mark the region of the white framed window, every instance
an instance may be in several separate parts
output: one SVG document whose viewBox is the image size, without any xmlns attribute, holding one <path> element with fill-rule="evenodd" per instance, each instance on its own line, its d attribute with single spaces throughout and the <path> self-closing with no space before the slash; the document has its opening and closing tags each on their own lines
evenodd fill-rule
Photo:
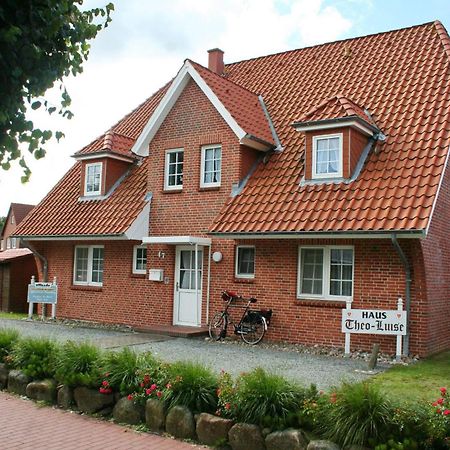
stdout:
<svg viewBox="0 0 450 450">
<path fill-rule="evenodd" d="M 75 246 L 74 259 L 73 282 L 74 285 L 82 285 L 103 286 L 103 281 L 104 251 L 104 246 Z"/>
<path fill-rule="evenodd" d="M 11 249 L 11 240 L 12 239 L 8 238 L 6 240 L 6 249 Z"/>
<path fill-rule="evenodd" d="M 84 191 L 85 195 L 100 195 L 101 193 L 102 165 L 101 161 L 100 163 L 94 163 L 86 164 L 85 169 L 85 187 Z"/>
<path fill-rule="evenodd" d="M 184 151 L 181 147 L 177 149 L 166 150 L 165 165 L 165 175 L 164 190 L 175 190 L 182 189 L 183 183 L 183 173 Z"/>
<path fill-rule="evenodd" d="M 255 246 L 250 246 L 242 245 L 236 247 L 235 275 L 238 278 L 242 278 L 253 279 L 255 276 Z"/>
<path fill-rule="evenodd" d="M 221 182 L 221 170 L 222 150 L 221 145 L 209 145 L 207 146 L 203 146 L 201 150 L 201 168 L 200 187 L 216 187 L 220 186 Z"/>
<path fill-rule="evenodd" d="M 146 246 L 142 245 L 135 245 L 133 249 L 133 268 L 132 272 L 135 274 L 146 274 L 147 258 L 147 250 Z"/>
<path fill-rule="evenodd" d="M 351 246 L 304 246 L 299 248 L 298 271 L 298 298 L 333 300 L 341 300 L 345 301 L 353 299 L 354 261 L 354 248 Z"/>
<path fill-rule="evenodd" d="M 312 178 L 338 178 L 343 176 L 343 136 L 342 132 L 337 134 L 334 134 L 318 136 L 313 136 L 312 143 Z"/>
<path fill-rule="evenodd" d="M 11 238 L 11 247 L 12 249 L 16 249 L 17 243 L 16 238 Z"/>
</svg>

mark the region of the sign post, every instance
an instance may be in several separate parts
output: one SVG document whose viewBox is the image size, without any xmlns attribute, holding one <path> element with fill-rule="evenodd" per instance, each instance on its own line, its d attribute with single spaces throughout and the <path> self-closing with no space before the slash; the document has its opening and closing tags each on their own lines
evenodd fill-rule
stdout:
<svg viewBox="0 0 450 450">
<path fill-rule="evenodd" d="M 57 289 L 56 276 L 52 283 L 48 282 L 36 282 L 34 276 L 31 277 L 31 282 L 28 286 L 28 291 L 27 302 L 29 303 L 28 318 L 32 320 L 33 311 L 35 303 L 40 303 L 43 305 L 47 304 L 51 304 L 52 306 L 51 318 L 54 319 L 56 315 L 57 293 Z M 43 308 L 42 317 L 45 318 L 44 310 L 44 306 Z"/>
<path fill-rule="evenodd" d="M 406 335 L 407 327 L 407 313 L 403 309 L 403 300 L 399 297 L 397 305 L 397 310 L 373 310 L 351 309 L 351 302 L 347 302 L 346 308 L 342 310 L 342 332 L 345 333 L 345 355 L 350 356 L 350 341 L 352 333 L 369 334 L 396 335 L 396 354 L 397 360 L 400 360 L 402 351 L 402 336 Z"/>
</svg>

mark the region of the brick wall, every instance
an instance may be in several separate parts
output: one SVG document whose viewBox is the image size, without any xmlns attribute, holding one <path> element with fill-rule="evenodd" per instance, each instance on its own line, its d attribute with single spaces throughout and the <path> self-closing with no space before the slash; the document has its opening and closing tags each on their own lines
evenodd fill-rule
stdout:
<svg viewBox="0 0 450 450">
<path fill-rule="evenodd" d="M 428 352 L 435 352 L 449 348 L 450 344 L 450 253 L 449 239 L 450 209 L 450 171 L 447 165 L 438 199 L 431 222 L 427 238 L 422 243 L 424 266 L 424 274 L 426 279 L 427 311 L 426 319 L 423 326 L 427 328 L 427 346 Z"/>
</svg>

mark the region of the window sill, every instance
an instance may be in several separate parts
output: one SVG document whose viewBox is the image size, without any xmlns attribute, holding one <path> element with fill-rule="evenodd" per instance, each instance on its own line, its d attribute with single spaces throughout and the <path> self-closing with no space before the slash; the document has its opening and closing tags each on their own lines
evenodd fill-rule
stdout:
<svg viewBox="0 0 450 450">
<path fill-rule="evenodd" d="M 206 186 L 202 187 L 199 187 L 199 192 L 216 191 L 220 190 L 220 186 Z"/>
<path fill-rule="evenodd" d="M 144 279 L 146 278 L 146 273 L 139 274 L 137 273 L 131 273 L 131 278 Z"/>
<path fill-rule="evenodd" d="M 308 306 L 317 307 L 332 308 L 341 309 L 346 307 L 346 300 L 337 300 L 317 299 L 297 298 L 294 304 L 296 306 Z"/>
<path fill-rule="evenodd" d="M 103 286 L 99 286 L 81 285 L 73 285 L 69 288 L 72 290 L 88 291 L 101 292 L 103 288 Z"/>
<path fill-rule="evenodd" d="M 164 194 L 174 194 L 183 192 L 183 189 L 181 188 L 177 189 L 163 189 L 162 192 Z"/>
<path fill-rule="evenodd" d="M 252 284 L 256 281 L 255 280 L 254 278 L 242 278 L 234 277 L 234 281 L 235 283 L 248 284 Z"/>
</svg>

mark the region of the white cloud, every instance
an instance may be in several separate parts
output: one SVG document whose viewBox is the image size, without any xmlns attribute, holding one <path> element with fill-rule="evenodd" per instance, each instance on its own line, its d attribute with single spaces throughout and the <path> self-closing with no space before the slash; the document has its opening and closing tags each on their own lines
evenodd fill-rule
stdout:
<svg viewBox="0 0 450 450">
<path fill-rule="evenodd" d="M 163 2 L 134 0 L 116 0 L 112 23 L 107 29 L 101 32 L 93 43 L 90 58 L 82 75 L 67 80 L 66 84 L 73 101 L 71 110 L 76 114 L 71 121 L 49 118 L 42 114 L 35 115 L 40 126 L 63 130 L 67 136 L 58 144 L 49 145 L 46 158 L 39 161 L 29 161 L 33 174 L 30 182 L 25 185 L 20 184 L 21 169 L 15 165 L 9 172 L 0 171 L 0 215 L 6 214 L 10 202 L 37 203 L 62 176 L 73 163 L 71 155 L 104 131 L 174 76 L 186 57 L 207 65 L 207 49 L 220 46 L 225 52 L 225 61 L 229 62 L 337 39 L 342 37 L 351 27 L 352 23 L 341 11 L 341 6 L 324 5 L 324 0 L 167 0 Z M 89 0 L 84 7 L 100 6 L 107 1 Z"/>
</svg>

